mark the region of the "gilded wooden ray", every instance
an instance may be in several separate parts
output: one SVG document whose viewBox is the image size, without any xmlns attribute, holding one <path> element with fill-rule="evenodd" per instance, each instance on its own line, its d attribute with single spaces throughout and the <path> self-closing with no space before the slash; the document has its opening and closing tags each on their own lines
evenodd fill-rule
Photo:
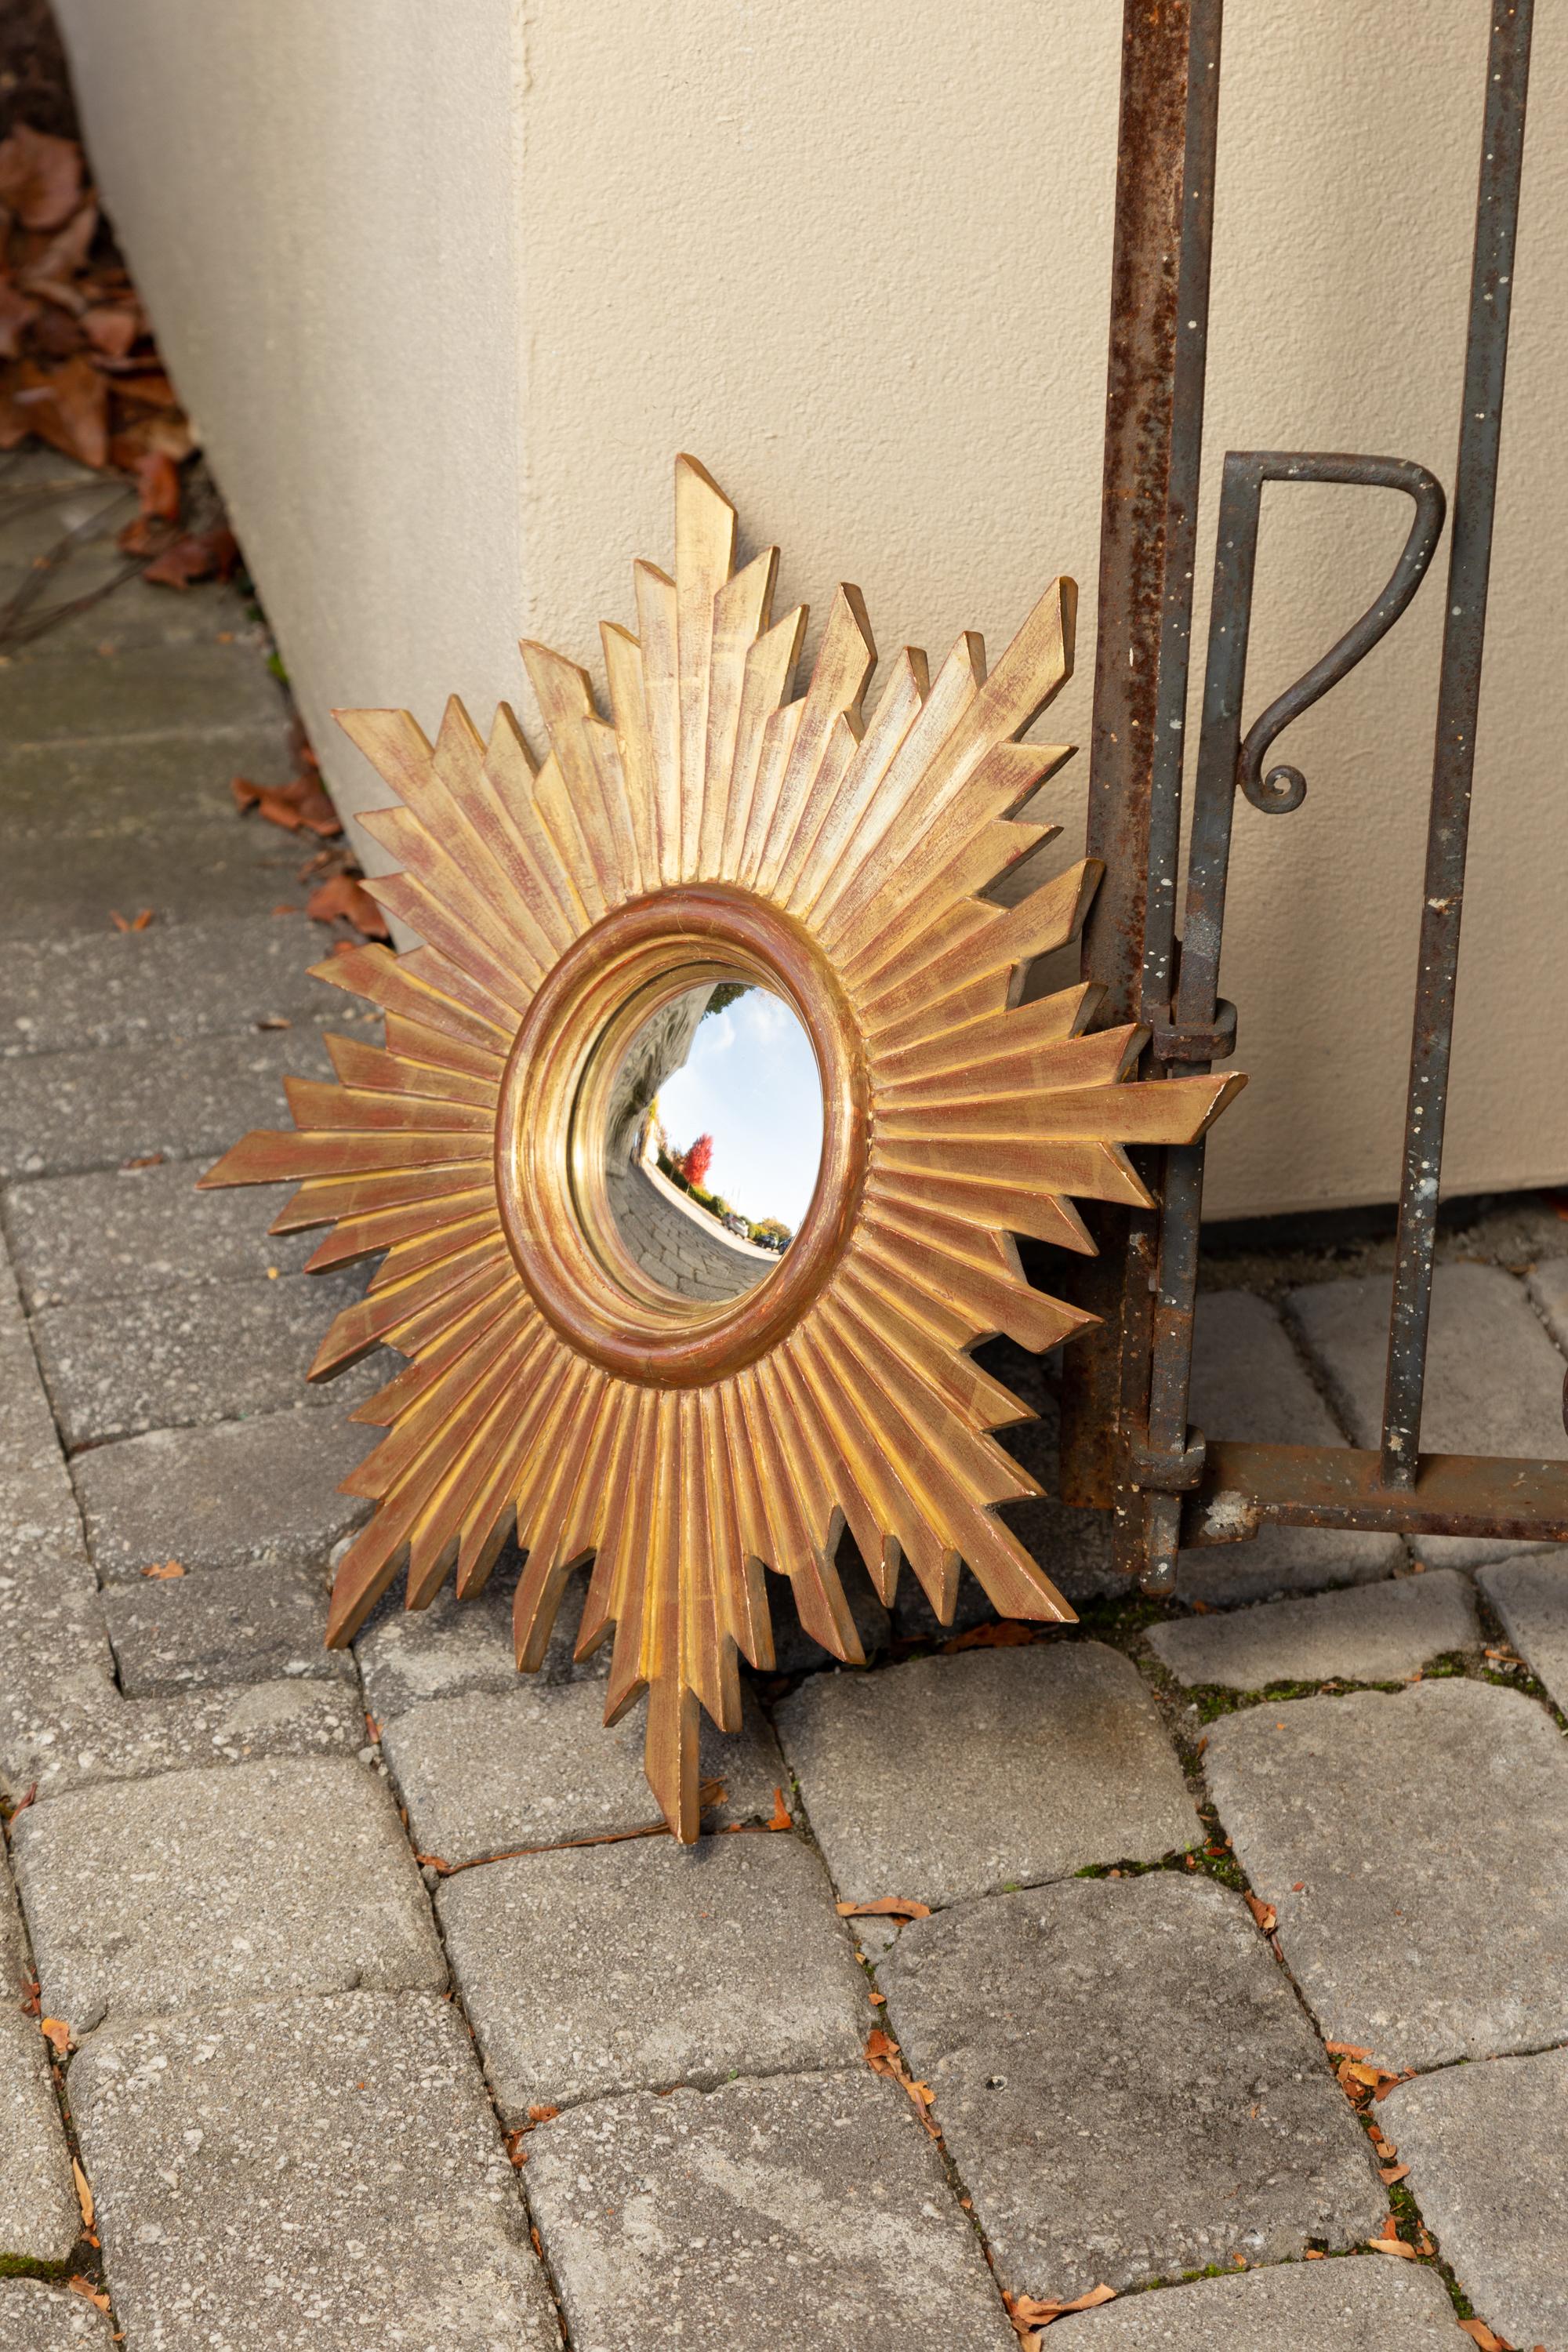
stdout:
<svg viewBox="0 0 1568 2352">
<path fill-rule="evenodd" d="M 773 1662 L 763 1569 L 787 1577 L 807 1631 L 843 1660 L 861 1657 L 834 1555 L 847 1527 L 886 1601 L 906 1565 L 947 1622 L 964 1561 L 1005 1615 L 1047 1620 L 1073 1613 L 994 1510 L 1038 1489 L 989 1434 L 1027 1412 L 968 1352 L 997 1332 L 1039 1351 L 1092 1319 L 1028 1285 L 1013 1235 L 1090 1250 L 1073 1196 L 1149 1204 L 1125 1145 L 1194 1141 L 1244 1081 L 1237 1075 L 1137 1082 L 1139 1029 L 1095 1030 L 1092 986 L 1020 1004 L 1026 963 L 1077 936 L 1100 874 L 1088 861 L 1006 908 L 980 894 L 1054 831 L 1017 813 L 1070 751 L 1018 740 L 1071 673 L 1075 588 L 1058 579 L 988 675 L 979 637 L 966 633 L 937 672 L 905 648 L 864 710 L 876 655 L 859 592 L 838 590 L 805 694 L 790 698 L 805 614 L 772 615 L 776 550 L 734 571 L 735 513 L 700 465 L 676 464 L 675 572 L 636 566 L 637 636 L 606 624 L 607 719 L 580 667 L 536 644 L 521 648 L 549 740 L 537 765 L 507 706 L 484 739 L 454 699 L 433 745 L 404 711 L 337 714 L 399 799 L 363 822 L 402 869 L 366 887 L 424 942 L 402 957 L 372 945 L 332 955 L 318 975 L 384 1008 L 385 1047 L 329 1039 L 339 1084 L 288 1081 L 297 1132 L 250 1134 L 202 1181 L 210 1185 L 301 1181 L 273 1231 L 331 1226 L 310 1265 L 380 1258 L 366 1297 L 333 1322 L 309 1375 L 323 1380 L 380 1344 L 408 1362 L 358 1417 L 385 1433 L 345 1486 L 376 1506 L 336 1575 L 328 1642 L 345 1645 L 401 1568 L 410 1607 L 426 1606 L 454 1569 L 459 1596 L 477 1593 L 512 1530 L 526 1557 L 514 1612 L 519 1666 L 538 1666 L 570 1570 L 593 1560 L 578 1655 L 614 1637 L 606 1720 L 647 1694 L 647 1778 L 675 1834 L 697 1835 L 699 1708 L 729 1731 L 740 1726 L 738 1661 Z M 669 996 L 695 969 L 741 972 L 792 1003 L 812 1040 L 825 1087 L 824 1163 L 811 1210 L 784 1263 L 742 1299 L 697 1307 L 639 1286 L 596 1226 L 573 1128 L 627 1006 Z"/>
</svg>

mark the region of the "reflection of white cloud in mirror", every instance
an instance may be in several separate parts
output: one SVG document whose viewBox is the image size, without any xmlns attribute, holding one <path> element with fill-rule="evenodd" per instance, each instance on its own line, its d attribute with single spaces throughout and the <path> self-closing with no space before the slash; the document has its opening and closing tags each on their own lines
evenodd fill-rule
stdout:
<svg viewBox="0 0 1568 2352">
<path fill-rule="evenodd" d="M 700 1020 L 686 1062 L 659 1088 L 658 1115 L 672 1149 L 684 1150 L 704 1131 L 713 1138 L 713 1155 L 704 1185 L 753 1222 L 773 1216 L 797 1230 L 810 1203 L 820 1167 L 823 1119 L 820 1076 L 811 1042 L 793 1011 L 780 1000 L 753 986 L 725 1008 Z"/>
</svg>

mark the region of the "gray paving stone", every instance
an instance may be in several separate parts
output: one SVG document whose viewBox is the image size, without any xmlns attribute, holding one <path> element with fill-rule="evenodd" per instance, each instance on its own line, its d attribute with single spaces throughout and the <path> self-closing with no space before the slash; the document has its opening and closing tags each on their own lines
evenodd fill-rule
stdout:
<svg viewBox="0 0 1568 2352">
<path fill-rule="evenodd" d="M 70 664 L 70 692 L 62 691 L 59 662 L 14 661 L 5 679 L 9 740 L 17 745 L 182 732 L 264 723 L 284 716 L 287 707 L 279 686 L 268 669 L 260 647 L 254 641 L 223 646 L 211 640 L 135 646 L 117 656 Z"/>
<path fill-rule="evenodd" d="M 1273 1306 L 1247 1293 L 1234 1290 L 1200 1294 L 1196 1308 L 1189 1421 L 1207 1437 L 1252 1443 L 1342 1445 L 1346 1432 L 1335 1423 Z M 1180 1588 L 1189 1597 L 1218 1608 L 1385 1577 L 1405 1559 L 1402 1539 L 1389 1535 L 1267 1527 L 1248 1544 L 1192 1548 L 1180 1558 Z"/>
<path fill-rule="evenodd" d="M 52 607 L 56 611 L 43 633 L 5 656 L 5 668 L 42 662 L 75 667 L 89 659 L 111 659 L 131 652 L 173 644 L 230 642 L 249 646 L 266 664 L 267 638 L 237 592 L 213 583 L 205 588 L 200 599 L 165 590 L 126 572 L 126 558 L 110 540 L 52 567 L 26 614 L 26 622 L 41 621 Z M 37 569 L 6 561 L 6 542 L 0 538 L 0 604 L 6 603 Z M 104 587 L 110 592 L 81 612 L 58 612 L 58 607 Z"/>
<path fill-rule="evenodd" d="M 113 1690 L 112 1664 L 101 1622 L 95 1578 L 83 1546 L 80 1518 L 26 1331 L 14 1316 L 0 1337 L 0 1784 L 16 1793 L 16 1771 L 21 1747 L 43 1708 L 97 1706 Z"/>
<path fill-rule="evenodd" d="M 370 1713 L 382 1721 L 402 1715 L 428 1700 L 456 1698 L 474 1693 L 514 1694 L 520 1686 L 512 1629 L 513 1601 L 521 1562 L 514 1548 L 508 1546 L 480 1593 L 460 1601 L 449 1581 L 424 1611 L 407 1611 L 401 1588 L 395 1586 L 353 1645 Z M 606 1641 L 590 1659 L 578 1663 L 572 1656 L 588 1583 L 584 1570 L 569 1580 L 536 1685 L 606 1679 L 613 1648 Z"/>
<path fill-rule="evenodd" d="M 297 878 L 307 856 L 296 837 L 268 824 L 255 830 L 235 822 L 231 805 L 228 831 L 168 814 L 151 821 L 126 839 L 106 833 L 8 843 L 5 893 L 0 894 L 0 940 L 26 941 L 70 934 L 119 936 L 111 909 L 131 919 L 151 908 L 155 928 L 269 917 L 275 906 L 302 912 L 309 887 Z M 0 765 L 0 792 L 5 792 L 5 770 Z"/>
<path fill-rule="evenodd" d="M 618 2352 L 634 2339 L 640 2352 L 775 2352 L 779 2345 L 894 2352 L 928 2345 L 946 2352 L 1016 2352 L 1016 2346 L 973 2231 L 955 2203 L 932 2148 L 902 2090 L 862 2068 L 851 2073 L 736 2083 L 710 2094 L 686 2090 L 591 2103 L 542 2127 L 531 2137 L 526 2185 L 575 2352 Z"/>
<path fill-rule="evenodd" d="M 282 713 L 258 723 L 227 724 L 205 732 L 130 740 L 113 737 L 22 747 L 8 742 L 0 751 L 0 790 L 4 791 L 9 842 L 15 845 L 54 845 L 58 864 L 63 843 L 78 856 L 92 842 L 112 842 L 127 852 L 144 835 L 171 839 L 177 825 L 192 863 L 209 857 L 217 845 L 206 832 L 196 839 L 192 828 L 204 827 L 237 844 L 261 845 L 291 870 L 302 862 L 300 837 L 253 818 L 238 819 L 230 782 L 237 772 L 262 784 L 284 781 L 292 772 L 289 728 Z"/>
<path fill-rule="evenodd" d="M 796 1835 L 746 1833 L 711 1837 L 690 1849 L 661 1837 L 557 1852 L 462 1872 L 441 1885 L 437 1906 L 454 1976 L 503 2120 L 521 2124 L 531 2105 L 565 2105 L 614 2092 L 683 2084 L 710 2088 L 738 2073 L 748 2077 L 856 2063 L 871 2021 L 865 1980 L 834 1907 L 833 1891 L 819 1859 Z"/>
<path fill-rule="evenodd" d="M 137 1579 L 147 1566 L 174 1558 L 189 1570 L 300 1568 L 321 1572 L 333 1544 L 362 1522 L 371 1507 L 362 1498 L 339 1492 L 340 1482 L 370 1453 L 377 1433 L 348 1420 L 341 1403 L 336 1411 L 288 1410 L 203 1427 L 163 1431 L 89 1450 L 71 1465 L 93 1558 L 105 1583 Z"/>
<path fill-rule="evenodd" d="M 1568 2342 L 1568 2051 L 1558 2050 L 1450 2070 L 1399 2087 L 1384 2105 L 1384 2128 L 1412 2168 L 1408 2185 L 1468 2298 L 1493 2330 L 1515 2346 L 1558 2346 Z"/>
<path fill-rule="evenodd" d="M 1169 1621 L 1150 1628 L 1150 1645 L 1163 1663 L 1187 1685 L 1215 1685 L 1249 1692 L 1280 1682 L 1391 1682 L 1407 1677 L 1434 1657 L 1479 1646 L 1481 1637 L 1468 1581 L 1453 1570 L 1437 1570 L 1308 1598 L 1263 1604 L 1225 1615 Z"/>
<path fill-rule="evenodd" d="M 53 940 L 70 932 L 117 937 L 110 909 L 129 917 L 151 908 L 159 926 L 186 919 L 210 924 L 268 913 L 280 902 L 301 908 L 306 892 L 298 877 L 312 845 L 256 818 L 238 819 L 229 785 L 237 772 L 264 782 L 285 779 L 293 767 L 288 728 L 279 722 L 196 734 L 47 745 L 0 751 L 0 789 L 6 813 L 6 889 L 0 896 L 0 938 Z"/>
<path fill-rule="evenodd" d="M 110 2318 L 76 2292 L 26 2278 L 0 2278 L 0 2352 L 110 2352 L 115 2339 Z"/>
<path fill-rule="evenodd" d="M 310 977 L 309 965 L 320 961 L 329 936 L 303 913 L 277 917 L 262 912 L 226 922 L 193 922 L 123 934 L 107 927 L 102 934 L 13 941 L 0 946 L 0 1056 L 16 1057 L 89 1047 L 103 1049 L 253 1029 L 264 1018 L 335 1023 L 340 1008 L 353 1009 L 342 992 Z"/>
<path fill-rule="evenodd" d="M 1519 1558 L 1482 1569 L 1478 1580 L 1501 1622 L 1510 1641 L 1559 1707 L 1568 1711 L 1568 1554 L 1558 1547 L 1550 1552 Z"/>
<path fill-rule="evenodd" d="M 973 1651 L 872 1672 L 815 1676 L 780 1705 L 775 1719 L 816 1836 L 841 1895 L 853 1901 L 900 1895 L 937 1906 L 1121 1860 L 1152 1860 L 1196 1842 L 1199 1823 L 1152 1699 L 1131 1662 L 1099 1643 L 1043 1641 L 1026 1647 Z"/>
<path fill-rule="evenodd" d="M 31 1972 L 7 1867 L 0 1855 L 0 2265 L 20 2260 L 47 2263 L 63 2263 L 74 2246 L 81 2226 L 67 2143 L 49 2074 L 45 2045 L 35 2017 L 26 2014 L 21 2003 Z M 5 2342 L 4 2322 L 0 2320 L 0 2352 Z"/>
<path fill-rule="evenodd" d="M 1367 1693 L 1263 1705 L 1230 1716 L 1212 1726 L 1205 1762 L 1211 1793 L 1255 1892 L 1277 1910 L 1279 1944 L 1326 2038 L 1365 2045 L 1388 2067 L 1424 2067 L 1568 2039 L 1568 1888 L 1561 1861 L 1568 1835 L 1568 1750 L 1552 1720 L 1536 1702 L 1483 1682 L 1438 1678 L 1395 1695 Z"/>
<path fill-rule="evenodd" d="M 1519 1281 L 1495 1267 L 1474 1263 L 1440 1265 L 1435 1274 L 1421 1443 L 1423 1450 L 1546 1459 L 1568 1457 L 1563 1415 L 1564 1360 L 1549 1339 Z M 1379 1276 L 1316 1286 L 1290 1293 L 1290 1312 L 1337 1398 L 1355 1444 L 1365 1448 L 1379 1444 L 1390 1298 L 1389 1283 Z M 1428 1562 L 1470 1567 L 1523 1549 L 1516 1541 L 1423 1536 L 1416 1549 Z"/>
<path fill-rule="evenodd" d="M 100 1053 L 91 1049 L 30 1058 L 10 1072 L 0 1102 L 0 1176 L 10 1178 L 118 1169 L 128 1160 L 161 1152 L 171 1160 L 212 1159 L 253 1127 L 290 1125 L 280 1083 L 285 1074 L 330 1078 L 331 1066 L 317 1029 L 301 1025 L 287 1032 L 205 1038 Z"/>
<path fill-rule="evenodd" d="M 22 1546 L 16 1558 L 0 1562 L 0 1791 L 16 1799 L 25 1794 L 35 1775 L 30 1767 L 39 1734 L 58 1733 L 62 1721 L 89 1725 L 116 1702 L 112 1659 L 103 1625 L 96 1580 L 80 1545 L 76 1554 Z"/>
<path fill-rule="evenodd" d="M 382 1351 L 327 1382 L 309 1383 L 305 1375 L 335 1315 L 364 1294 L 364 1273 L 353 1268 L 321 1274 L 170 1287 L 108 1310 L 97 1300 L 42 1311 L 32 1324 L 38 1357 L 68 1451 L 163 1428 L 196 1425 L 305 1407 L 343 1410 L 373 1394 L 398 1366 Z"/>
<path fill-rule="evenodd" d="M 21 1479 L 36 1476 L 58 1465 L 60 1459 L 58 1437 L 28 1332 L 13 1325 L 0 1338 L 0 1479 Z"/>
<path fill-rule="evenodd" d="M 131 2347 L 263 2347 L 278 2352 L 557 2352 L 559 2330 L 468 2040 L 449 2003 L 428 1995 L 353 1991 L 321 2001 L 248 2004 L 100 2033 L 72 2063 L 69 2080 L 118 2312 Z"/>
<path fill-rule="evenodd" d="M 18 1567 L 36 1559 L 40 1553 L 54 1557 L 83 1557 L 81 1522 L 62 1455 L 32 1468 L 0 1471 L 0 1568 Z"/>
<path fill-rule="evenodd" d="M 89 1300 L 105 1301 L 185 1283 L 267 1277 L 268 1267 L 297 1273 L 321 1239 L 319 1232 L 270 1235 L 266 1228 L 291 1194 L 289 1186 L 197 1191 L 195 1167 L 177 1161 L 138 1170 L 114 1171 L 16 1183 L 5 1190 L 4 1212 L 16 1268 L 30 1311 Z"/>
<path fill-rule="evenodd" d="M 1559 1348 L 1568 1352 L 1568 1255 L 1537 1264 L 1528 1276 L 1526 1286 L 1538 1311 L 1542 1317 Z"/>
<path fill-rule="evenodd" d="M 644 1710 L 636 1706 L 612 1728 L 603 1725 L 604 1691 L 592 1681 L 545 1688 L 514 1675 L 515 1688 L 503 1694 L 479 1692 L 428 1702 L 383 1724 L 383 1749 L 407 1812 L 415 1847 L 453 1864 L 508 1851 L 649 1825 L 660 1818 L 643 1770 Z M 773 1736 L 750 1701 L 744 1728 L 732 1738 L 721 1735 L 703 1718 L 700 1768 L 702 1780 L 722 1781 L 727 1796 L 706 1818 L 714 1824 L 767 1819 L 788 1776 Z"/>
<path fill-rule="evenodd" d="M 355 1762 L 281 1761 L 187 1772 L 38 1801 L 13 1826 L 13 1856 L 48 2013 L 68 2020 L 78 2039 L 107 2017 L 181 2012 L 230 2000 L 352 1990 L 441 1990 L 446 1973 L 421 1883 L 384 1783 Z"/>
<path fill-rule="evenodd" d="M 1270 2268 L 1146 2294 L 1053 2325 L 1053 2352 L 1463 2352 L 1466 2343 L 1441 2281 L 1432 2268 L 1372 2257 Z"/>
<path fill-rule="evenodd" d="M 127 1699 L 111 1691 L 84 1706 L 79 1690 L 67 1691 L 51 1676 L 38 1693 L 31 1720 L 19 1721 L 6 1744 L 5 1778 L 20 1791 L 35 1786 L 41 1796 L 104 1784 L 145 1780 L 194 1767 L 242 1764 L 267 1758 L 352 1757 L 365 1748 L 366 1730 L 357 1691 L 341 1682 L 260 1681 L 177 1696 Z"/>
<path fill-rule="evenodd" d="M 138 1579 L 106 1591 L 102 1606 L 123 1693 L 128 1699 L 281 1678 L 355 1680 L 353 1654 L 323 1647 L 328 1596 L 324 1577 L 304 1569 L 247 1566 L 199 1571 L 175 1579 Z"/>
<path fill-rule="evenodd" d="M 1155 1872 L 1120 1881 L 1078 1881 L 961 1906 L 908 1927 L 878 1975 L 910 2072 L 936 2092 L 934 2113 L 985 2231 L 1001 2283 L 1012 2292 L 1068 2300 L 1104 2282 L 1118 2289 L 1241 2257 L 1253 2263 L 1301 2254 L 1310 2241 L 1352 2244 L 1377 2230 L 1387 2203 L 1365 2138 L 1337 2086 L 1291 1990 L 1238 1896 L 1208 1880 Z"/>
</svg>

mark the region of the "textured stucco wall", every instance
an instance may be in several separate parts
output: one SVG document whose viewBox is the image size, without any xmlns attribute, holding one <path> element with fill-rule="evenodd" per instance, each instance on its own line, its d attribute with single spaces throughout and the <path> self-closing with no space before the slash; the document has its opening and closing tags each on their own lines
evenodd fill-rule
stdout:
<svg viewBox="0 0 1568 2352">
<path fill-rule="evenodd" d="M 445 692 L 527 706 L 512 640 L 537 633 L 592 664 L 600 614 L 630 620 L 629 557 L 668 559 L 669 459 L 690 447 L 738 500 L 751 541 L 783 544 L 782 594 L 823 609 L 839 576 L 860 583 L 883 650 L 980 625 L 994 652 L 1055 570 L 1077 573 L 1092 619 L 1120 13 L 1113 0 L 994 0 L 960 11 L 925 0 L 805 0 L 783 12 L 745 0 L 361 0 L 351 9 L 289 0 L 59 0 L 101 177 L 179 383 L 200 420 L 335 789 L 352 803 L 381 793 L 324 719 L 331 703 L 405 702 L 433 727 Z M 1451 479 L 1487 11 L 1472 0 L 1232 0 L 1226 34 L 1208 445 L 1354 446 L 1419 457 Z M 1395 1182 L 1440 599 L 1434 583 L 1392 642 L 1290 740 L 1310 795 L 1291 819 L 1239 813 L 1226 991 L 1240 1003 L 1250 1089 L 1217 1131 L 1208 1199 L 1215 1213 L 1390 1197 Z M 1542 12 L 1448 1167 L 1450 1190 L 1568 1178 L 1568 1092 L 1560 1082 L 1561 950 L 1568 844 L 1554 698 L 1568 574 L 1563 436 L 1568 362 L 1563 201 L 1568 158 L 1568 23 Z M 1316 489 L 1270 495 L 1254 669 L 1255 704 L 1317 656 L 1380 584 L 1405 526 L 1405 502 Z M 1091 644 L 1051 726 L 1087 734 Z M 1059 782 L 1064 856 L 1081 836 L 1082 772 Z M 1211 463 L 1200 607 L 1213 531 Z"/>
</svg>

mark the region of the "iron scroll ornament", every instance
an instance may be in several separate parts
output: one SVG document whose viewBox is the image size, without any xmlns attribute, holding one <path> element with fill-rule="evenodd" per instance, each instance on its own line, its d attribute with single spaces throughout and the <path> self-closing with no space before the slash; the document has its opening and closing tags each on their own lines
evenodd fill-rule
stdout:
<svg viewBox="0 0 1568 2352">
<path fill-rule="evenodd" d="M 1405 544 L 1388 583 L 1364 614 L 1302 677 L 1270 703 L 1248 730 L 1240 748 L 1237 772 L 1239 787 L 1252 805 L 1267 814 L 1288 813 L 1302 804 L 1307 784 L 1299 769 L 1284 764 L 1265 774 L 1262 766 L 1274 740 L 1357 667 L 1400 617 L 1420 587 L 1443 530 L 1447 502 L 1441 484 L 1430 471 L 1413 461 L 1337 454 L 1230 452 L 1224 465 L 1212 627 L 1220 632 L 1235 665 L 1235 708 L 1239 711 L 1250 619 L 1262 487 L 1267 481 L 1296 481 L 1398 489 L 1411 497 L 1416 508 Z"/>
<path fill-rule="evenodd" d="M 479 1592 L 511 1531 L 525 1557 L 513 1616 L 519 1667 L 540 1665 L 571 1570 L 593 1560 L 576 1654 L 614 1637 L 605 1718 L 613 1723 L 647 1693 L 647 1776 L 673 1832 L 699 1833 L 699 1716 L 740 1729 L 739 1654 L 763 1670 L 773 1663 L 764 1570 L 788 1577 L 805 1631 L 841 1660 L 861 1653 L 834 1555 L 847 1530 L 886 1601 L 907 1564 L 945 1622 L 966 1562 L 1002 1615 L 1058 1621 L 1074 1613 L 994 1509 L 1039 1490 L 990 1433 L 1028 1413 L 969 1352 L 996 1332 L 1042 1350 L 1095 1320 L 1025 1279 L 1014 1234 L 1093 1251 L 1072 1195 L 1153 1206 L 1123 1147 L 1194 1141 L 1244 1081 L 1237 1076 L 1139 1081 L 1144 1027 L 1090 1028 L 1103 992 L 1091 982 L 1022 1003 L 1027 962 L 1078 935 L 1102 868 L 1085 860 L 1004 907 L 987 889 L 1054 833 L 1025 810 L 1070 750 L 1019 740 L 1071 673 L 1075 589 L 1056 582 L 988 673 L 979 638 L 965 631 L 938 672 L 906 647 L 861 715 L 876 655 L 859 592 L 838 589 L 804 696 L 790 698 L 805 614 L 771 614 L 776 549 L 735 569 L 736 513 L 700 465 L 676 463 L 674 573 L 636 566 L 638 634 L 604 629 L 612 718 L 601 718 L 585 672 L 538 644 L 521 649 L 550 741 L 538 764 L 506 706 L 485 739 L 454 700 L 433 744 L 405 711 L 342 712 L 341 721 L 400 800 L 361 820 L 403 869 L 365 886 L 425 943 L 406 955 L 363 946 L 329 957 L 320 975 L 385 1011 L 385 1048 L 329 1037 L 339 1084 L 286 1081 L 298 1132 L 252 1134 L 202 1181 L 300 1183 L 273 1230 L 331 1226 L 310 1265 L 379 1259 L 365 1297 L 338 1316 L 310 1370 L 323 1379 L 384 1343 L 409 1361 L 355 1417 L 386 1433 L 345 1486 L 377 1507 L 337 1570 L 327 1640 L 346 1645 L 405 1563 L 408 1606 L 426 1607 L 455 1569 L 458 1598 Z M 650 1283 L 618 1242 L 589 1110 L 611 1097 L 627 1029 L 723 974 L 765 988 L 791 1008 L 810 1039 L 823 1093 L 824 1150 L 816 1193 L 784 1261 L 742 1297 L 694 1304 Z"/>
<path fill-rule="evenodd" d="M 1266 814 L 1287 814 L 1303 804 L 1307 787 L 1300 770 L 1284 764 L 1264 772 L 1264 762 L 1275 740 L 1363 660 L 1405 611 L 1425 579 L 1443 529 L 1447 505 L 1441 483 L 1428 469 L 1413 461 L 1334 453 L 1232 452 L 1225 459 L 1189 861 L 1186 908 L 1170 1033 L 1161 1040 L 1161 1057 L 1173 1066 L 1202 1066 L 1208 1055 L 1180 1051 L 1183 1039 L 1213 1033 L 1236 791 Z M 1416 512 L 1397 565 L 1379 596 L 1310 670 L 1267 706 L 1242 740 L 1241 729 L 1263 485 L 1272 480 L 1399 489 L 1413 499 Z"/>
</svg>

